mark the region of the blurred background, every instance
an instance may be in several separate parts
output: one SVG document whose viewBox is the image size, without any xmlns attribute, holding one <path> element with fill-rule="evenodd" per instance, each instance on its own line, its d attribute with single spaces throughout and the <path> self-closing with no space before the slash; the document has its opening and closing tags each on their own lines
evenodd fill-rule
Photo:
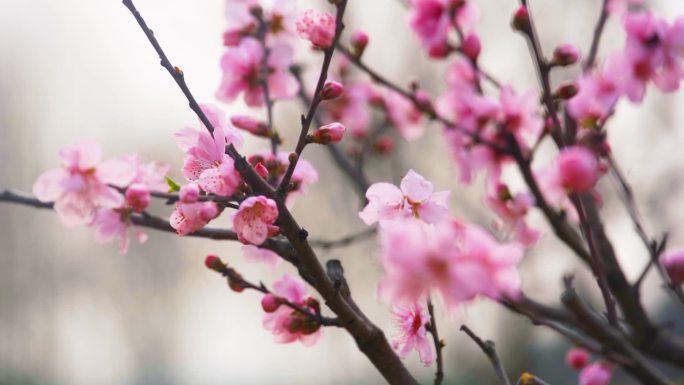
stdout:
<svg viewBox="0 0 684 385">
<path fill-rule="evenodd" d="M 317 347 L 273 344 L 271 334 L 261 327 L 260 296 L 252 292 L 234 293 L 201 263 L 206 253 L 220 254 L 247 277 L 270 284 L 292 268 L 282 265 L 275 272 L 244 262 L 238 244 L 175 237 L 171 234 L 150 231 L 147 245 L 133 245 L 128 255 L 120 256 L 115 245 L 97 246 L 90 228 L 65 229 L 53 213 L 3 204 L 0 208 L 0 384 L 377 384 L 383 380 L 342 330 L 327 329 Z M 171 133 L 198 123 L 126 8 L 117 0 L 0 0 L 0 187 L 29 191 L 38 174 L 57 165 L 57 150 L 85 136 L 100 141 L 107 157 L 130 152 L 173 164 L 172 176 L 179 180 L 182 154 L 176 147 Z M 684 246 L 684 222 L 681 149 L 684 144 L 684 93 L 663 96 L 651 88 L 642 107 L 621 103 L 608 131 L 617 158 L 632 182 L 650 232 L 671 231 L 671 246 Z M 576 384 L 576 374 L 563 366 L 562 357 L 568 345 L 557 336 L 490 302 L 478 302 L 450 315 L 440 312 L 437 322 L 445 341 L 446 384 L 497 384 L 486 358 L 457 328 L 465 322 L 484 338 L 494 339 L 513 378 L 528 369 L 555 385 Z M 211 102 L 220 78 L 218 62 L 222 53 L 223 7 L 222 0 L 137 0 L 137 4 L 174 64 L 184 69 L 190 87 L 200 101 Z M 348 30 L 365 29 L 372 38 L 364 60 L 403 86 L 414 79 L 435 95 L 442 91 L 445 65 L 428 61 L 406 25 L 406 10 L 398 0 L 349 1 Z M 432 126 L 424 137 L 410 145 L 400 142 L 394 155 L 369 162 L 370 181 L 398 181 L 410 167 L 432 180 L 437 190 L 452 190 L 452 214 L 487 226 L 492 218 L 481 202 L 481 182 L 466 188 L 460 185 L 437 126 Z M 294 213 L 313 238 L 333 239 L 364 229 L 356 214 L 360 202 L 323 149 L 310 147 L 305 154 L 319 169 L 321 178 L 295 206 Z M 511 0 L 475 0 L 483 12 L 477 30 L 483 38 L 482 66 L 502 80 L 522 89 L 536 86 L 536 79 L 524 39 L 510 31 L 509 20 L 518 2 Z M 593 279 L 547 231 L 539 246 L 529 252 L 522 266 L 525 291 L 532 297 L 550 304 L 557 303 L 563 273 L 576 273 L 584 295 L 597 299 Z M 531 4 L 546 52 L 567 41 L 587 50 L 599 6 L 599 0 L 531 0 Z M 394 330 L 388 307 L 375 300 L 375 281 L 381 273 L 375 258 L 376 244 L 372 238 L 351 247 L 319 253 L 321 259 L 341 258 L 358 304 L 392 337 Z M 629 277 L 637 277 L 648 258 L 607 178 L 602 184 L 608 228 Z M 649 276 L 644 302 L 665 320 L 676 320 L 681 314 L 667 299 L 655 274 Z M 276 104 L 276 120 L 291 149 L 295 140 L 301 106 L 291 102 Z M 624 42 L 618 20 L 609 21 L 601 52 L 619 49 Z M 670 19 L 684 12 L 684 1 L 650 1 L 650 6 Z M 423 368 L 414 354 L 405 361 L 420 379 L 430 383 L 434 368 Z M 296 57 L 317 71 L 320 57 L 302 48 Z M 573 77 L 577 69 L 555 73 L 554 82 Z M 301 1 L 301 8 L 327 6 L 323 0 Z M 228 113 L 245 112 L 243 104 L 222 105 Z M 266 147 L 267 142 L 250 138 L 247 149 Z M 534 213 L 532 224 L 546 230 L 543 220 Z M 168 216 L 170 208 L 158 206 L 157 214 Z M 621 376 L 614 383 L 633 383 Z M 230 226 L 227 217 L 215 224 Z"/>
</svg>

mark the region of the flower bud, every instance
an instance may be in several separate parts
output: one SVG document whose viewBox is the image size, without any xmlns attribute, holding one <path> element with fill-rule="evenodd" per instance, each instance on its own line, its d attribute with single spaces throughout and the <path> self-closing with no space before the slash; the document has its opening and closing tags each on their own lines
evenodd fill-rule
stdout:
<svg viewBox="0 0 684 385">
<path fill-rule="evenodd" d="M 331 100 L 336 98 L 340 96 L 344 91 L 343 85 L 335 81 L 331 81 L 326 83 L 320 93 L 320 100 Z"/>
<path fill-rule="evenodd" d="M 303 320 L 300 318 L 290 316 L 292 317 L 290 317 L 284 321 L 284 325 L 289 332 L 292 333 L 296 333 L 302 329 L 303 325 Z"/>
<path fill-rule="evenodd" d="M 373 145 L 373 149 L 380 154 L 387 154 L 392 152 L 394 148 L 394 143 L 393 139 L 387 136 L 379 136 Z"/>
<path fill-rule="evenodd" d="M 180 201 L 187 204 L 194 203 L 199 199 L 200 193 L 200 188 L 195 183 L 191 184 L 185 185 L 180 188 L 179 195 Z"/>
<path fill-rule="evenodd" d="M 528 32 L 531 28 L 530 18 L 528 10 L 526 6 L 520 6 L 515 13 L 512 21 L 512 25 L 513 29 L 522 32 Z"/>
<path fill-rule="evenodd" d="M 226 270 L 226 266 L 220 259 L 220 258 L 214 255 L 208 255 L 205 259 L 204 263 L 207 268 L 221 273 Z"/>
<path fill-rule="evenodd" d="M 303 321 L 302 320 L 302 325 L 300 329 L 301 333 L 305 335 L 309 335 L 314 333 L 318 331 L 320 329 L 321 325 L 316 320 L 312 319 L 307 319 Z"/>
<path fill-rule="evenodd" d="M 445 42 L 441 44 L 434 45 L 428 48 L 428 53 L 429 57 L 435 59 L 439 59 L 447 57 L 451 51 L 451 47 Z"/>
<path fill-rule="evenodd" d="M 261 303 L 262 309 L 267 313 L 273 313 L 281 306 L 282 302 L 280 298 L 275 296 L 269 293 L 262 298 Z"/>
<path fill-rule="evenodd" d="M 326 145 L 340 142 L 343 137 L 346 130 L 345 126 L 340 123 L 335 122 L 330 124 L 323 126 L 313 132 L 314 133 L 309 134 L 309 140 L 314 143 Z"/>
<path fill-rule="evenodd" d="M 270 131 L 268 127 L 265 123 L 259 121 L 251 117 L 242 115 L 239 115 L 231 117 L 231 122 L 236 128 L 241 129 L 250 133 L 256 136 L 263 137 L 267 137 L 270 135 Z"/>
<path fill-rule="evenodd" d="M 265 178 L 264 179 L 269 177 L 269 172 L 267 168 L 262 164 L 264 163 L 259 162 L 254 166 L 255 172 L 263 178 Z"/>
<path fill-rule="evenodd" d="M 581 369 L 586 366 L 589 362 L 589 355 L 588 351 L 582 348 L 572 348 L 567 351 L 565 358 L 565 362 L 568 367 L 575 369 Z"/>
<path fill-rule="evenodd" d="M 586 148 L 575 146 L 573 147 L 568 147 L 562 150 L 557 158 L 560 181 L 563 187 L 567 190 L 573 193 L 585 193 L 590 191 L 594 186 L 598 179 L 598 162 L 594 154 Z"/>
<path fill-rule="evenodd" d="M 574 97 L 579 92 L 577 85 L 574 83 L 565 83 L 561 84 L 555 92 L 554 95 L 555 98 L 564 100 L 568 100 Z"/>
<path fill-rule="evenodd" d="M 368 44 L 369 40 L 368 36 L 365 32 L 361 31 L 355 31 L 351 37 L 351 44 L 353 52 L 356 57 L 360 57 L 363 53 Z"/>
<path fill-rule="evenodd" d="M 667 252 L 661 259 L 661 262 L 665 269 L 672 283 L 676 285 L 680 285 L 684 280 L 684 250 L 675 250 Z"/>
<path fill-rule="evenodd" d="M 199 214 L 201 219 L 207 222 L 208 222 L 214 219 L 218 214 L 218 208 L 214 202 L 205 202 L 200 209 L 200 213 Z"/>
<path fill-rule="evenodd" d="M 462 46 L 462 51 L 464 55 L 474 62 L 477 60 L 481 51 L 481 42 L 479 38 L 476 34 L 472 33 L 467 35 L 463 41 Z"/>
<path fill-rule="evenodd" d="M 238 279 L 229 276 L 228 279 L 228 285 L 231 290 L 238 293 L 242 292 L 245 288 L 242 286 L 242 282 Z M 236 273 L 238 277 L 242 277 L 240 275 Z"/>
<path fill-rule="evenodd" d="M 578 48 L 571 44 L 564 44 L 557 47 L 554 52 L 551 64 L 561 66 L 567 66 L 571 65 L 575 63 L 579 60 L 580 53 Z"/>
<path fill-rule="evenodd" d="M 137 184 L 133 184 L 126 189 L 125 196 L 127 205 L 133 209 L 134 211 L 139 213 L 143 211 L 149 206 L 150 202 L 150 192 L 148 188 L 143 184 L 135 183 Z"/>
</svg>

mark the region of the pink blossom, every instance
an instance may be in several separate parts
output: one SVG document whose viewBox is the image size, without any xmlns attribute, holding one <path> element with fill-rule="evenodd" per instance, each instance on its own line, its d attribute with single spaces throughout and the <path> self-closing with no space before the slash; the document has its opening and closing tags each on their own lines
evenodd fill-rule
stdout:
<svg viewBox="0 0 684 385">
<path fill-rule="evenodd" d="M 264 314 L 263 321 L 263 325 L 266 330 L 270 330 L 274 335 L 276 343 L 290 343 L 298 340 L 306 346 L 313 346 L 318 340 L 321 334 L 320 325 L 309 319 L 304 315 L 287 306 L 280 306 L 273 312 Z M 305 284 L 300 278 L 286 274 L 282 278 L 273 285 L 273 295 L 286 299 L 292 303 L 307 308 L 312 312 L 316 309 L 307 305 L 314 299 L 307 295 Z"/>
<path fill-rule="evenodd" d="M 598 179 L 598 163 L 595 155 L 586 148 L 577 146 L 564 148 L 559 154 L 557 160 L 557 164 L 560 182 L 563 187 L 568 191 L 575 193 L 585 193 L 590 191 L 594 186 Z"/>
<path fill-rule="evenodd" d="M 432 346 L 432 341 L 428 335 L 427 324 L 432 320 L 425 305 L 419 302 L 408 306 L 392 306 L 392 312 L 395 317 L 399 331 L 399 335 L 391 341 L 394 349 L 398 351 L 398 355 L 403 359 L 414 349 L 418 351 L 420 357 L 420 361 L 426 366 L 430 366 L 434 361 L 435 355 Z"/>
<path fill-rule="evenodd" d="M 588 364 L 590 356 L 589 353 L 586 349 L 576 347 L 569 349 L 566 353 L 565 358 L 565 362 L 568 367 L 575 369 L 582 369 Z"/>
<path fill-rule="evenodd" d="M 409 3 L 410 8 L 409 15 L 409 23 L 411 28 L 418 36 L 423 46 L 428 50 L 443 46 L 446 44 L 449 32 L 455 23 L 460 29 L 469 32 L 472 28 L 479 15 L 477 8 L 470 1 L 452 0 L 411 0 Z"/>
<path fill-rule="evenodd" d="M 138 213 L 142 212 L 149 206 L 151 197 L 150 192 L 147 186 L 141 183 L 134 183 L 127 188 L 125 193 L 126 205 L 134 211 Z"/>
<path fill-rule="evenodd" d="M 363 31 L 355 31 L 352 35 L 350 39 L 351 44 L 353 48 L 355 55 L 360 57 L 363 53 L 369 42 L 369 38 L 368 34 Z"/>
<path fill-rule="evenodd" d="M 676 285 L 680 285 L 684 280 L 684 251 L 680 250 L 673 250 L 667 252 L 661 259 L 661 263 L 664 267 L 672 283 Z"/>
<path fill-rule="evenodd" d="M 95 241 L 101 244 L 107 243 L 119 239 L 119 250 L 122 255 L 127 253 L 130 243 L 129 236 L 129 232 L 132 231 L 134 236 L 141 244 L 147 242 L 148 236 L 134 225 L 129 218 L 131 214 L 129 210 L 122 209 L 100 208 L 97 212 L 91 226 L 95 227 Z"/>
<path fill-rule="evenodd" d="M 504 232 L 513 234 L 513 239 L 525 246 L 531 246 L 535 244 L 539 238 L 539 231 L 532 228 L 527 225 L 525 218 L 529 210 L 534 204 L 534 197 L 529 193 L 518 193 L 513 196 L 506 185 L 501 183 L 495 183 L 488 187 L 484 202 L 498 215 L 498 219 L 494 224 L 495 228 Z"/>
<path fill-rule="evenodd" d="M 341 141 L 344 136 L 346 130 L 345 126 L 337 122 L 335 122 L 323 126 L 313 131 L 310 136 L 312 142 L 325 145 L 337 143 Z"/>
<path fill-rule="evenodd" d="M 255 38 L 246 38 L 241 41 L 240 46 L 228 48 L 221 60 L 221 68 L 223 72 L 223 78 L 220 86 L 215 96 L 220 100 L 227 103 L 231 102 L 240 94 L 244 92 L 246 104 L 251 107 L 261 107 L 264 103 L 264 93 L 261 81 L 262 71 L 261 67 L 264 50 L 260 43 Z M 266 71 L 270 97 L 276 100 L 293 98 L 299 90 L 299 83 L 289 71 L 289 67 L 292 63 L 292 49 L 289 45 L 279 44 L 271 47 L 267 62 L 268 70 Z"/>
<path fill-rule="evenodd" d="M 196 184 L 192 183 L 191 184 L 185 185 L 180 188 L 179 194 L 179 198 L 182 203 L 186 203 L 188 204 L 197 202 L 199 198 L 200 194 L 200 188 Z"/>
<path fill-rule="evenodd" d="M 143 185 L 151 192 L 166 192 L 168 188 L 165 178 L 171 167 L 169 164 L 155 161 L 146 163 L 143 163 L 139 155 L 126 155 L 121 158 L 131 163 L 135 170 L 135 175 L 131 183 Z"/>
<path fill-rule="evenodd" d="M 443 221 L 433 225 L 429 225 L 414 219 L 404 219 L 386 223 L 380 229 L 381 254 L 380 259 L 386 275 L 380 282 L 380 293 L 383 298 L 394 303 L 409 303 L 423 299 L 431 292 L 440 293 L 448 307 L 453 307 L 461 303 L 472 300 L 479 296 L 498 298 L 502 296 L 518 297 L 520 288 L 520 278 L 517 268 L 523 254 L 523 248 L 514 243 L 502 244 L 484 230 L 478 227 L 450 221 Z"/>
<path fill-rule="evenodd" d="M 521 94 L 517 94 L 511 86 L 505 86 L 501 88 L 500 97 L 500 111 L 498 119 L 499 123 L 509 132 L 513 133 L 521 144 L 526 143 L 525 139 L 532 141 L 536 140 L 543 129 L 543 121 L 538 110 L 538 104 L 539 97 L 535 92 L 531 90 Z"/>
<path fill-rule="evenodd" d="M 625 83 L 623 79 L 625 71 L 623 67 L 624 58 L 617 55 L 611 55 L 601 68 L 597 68 L 590 72 L 581 76 L 577 82 L 578 92 L 573 98 L 568 101 L 567 106 L 569 114 L 577 121 L 580 126 L 592 128 L 602 125 L 613 112 L 616 104 L 623 93 Z"/>
<path fill-rule="evenodd" d="M 243 254 L 248 262 L 255 263 L 264 263 L 269 270 L 273 270 L 282 260 L 280 256 L 274 252 L 270 250 L 252 245 L 243 245 L 242 250 Z"/>
<path fill-rule="evenodd" d="M 413 103 L 404 96 L 394 91 L 387 91 L 383 97 L 384 104 L 386 108 L 388 118 L 391 123 L 398 131 L 403 138 L 408 141 L 412 141 L 421 137 L 424 133 L 426 128 L 424 120 L 423 113 L 415 107 Z"/>
<path fill-rule="evenodd" d="M 433 184 L 411 169 L 401 181 L 400 188 L 388 183 L 377 183 L 370 186 L 366 193 L 366 197 L 369 201 L 365 208 L 359 213 L 359 217 L 368 225 L 375 223 L 399 218 L 416 217 L 428 223 L 435 223 L 445 218 L 448 214 L 447 200 L 449 195 L 449 191 L 433 192 Z"/>
<path fill-rule="evenodd" d="M 174 211 L 171 216 L 169 221 L 172 228 L 176 230 L 178 234 L 182 236 L 190 234 L 205 227 L 208 223 L 218 215 L 218 208 L 214 202 L 204 202 L 188 203 L 178 202 Z"/>
<path fill-rule="evenodd" d="M 113 208 L 120 207 L 124 201 L 123 196 L 111 186 L 126 187 L 134 177 L 135 171 L 131 164 L 123 159 L 115 159 L 100 163 L 101 151 L 99 144 L 91 140 L 82 140 L 74 145 L 60 149 L 60 157 L 63 164 L 62 168 L 54 169 L 45 172 L 37 179 L 33 187 L 33 193 L 41 202 L 55 202 L 55 210 L 60 220 L 67 226 L 73 226 L 91 223 L 94 218 L 99 207 Z"/>
<path fill-rule="evenodd" d="M 264 20 L 269 27 L 267 35 L 267 41 L 270 45 L 285 41 L 290 37 L 294 35 L 294 24 L 296 16 L 296 0 L 268 0 L 264 1 L 250 0 L 226 0 L 225 14 L 228 27 L 224 33 L 224 42 L 226 46 L 238 46 L 242 39 L 246 38 L 255 34 L 257 27 L 257 21 L 252 14 L 252 10 L 256 7 L 261 9 Z"/>
<path fill-rule="evenodd" d="M 336 21 L 334 16 L 327 12 L 323 12 L 313 9 L 309 9 L 297 20 L 296 25 L 299 36 L 310 41 L 315 47 L 322 49 L 327 49 L 333 44 L 336 28 Z"/>
<path fill-rule="evenodd" d="M 265 123 L 258 120 L 249 116 L 239 115 L 231 117 L 231 122 L 236 128 L 244 130 L 256 136 L 265 137 L 269 136 L 270 132 L 269 128 Z"/>
<path fill-rule="evenodd" d="M 583 368 L 579 376 L 579 385 L 607 385 L 611 382 L 613 373 L 611 368 L 605 363 L 597 362 L 599 363 L 594 363 Z"/>
<path fill-rule="evenodd" d="M 238 210 L 233 217 L 233 225 L 240 241 L 245 244 L 261 245 L 270 236 L 277 232 L 277 227 L 273 225 L 278 217 L 278 209 L 275 201 L 263 196 L 253 196 L 244 200 L 240 205 Z"/>
<path fill-rule="evenodd" d="M 242 144 L 242 138 L 237 130 L 228 124 L 223 113 L 211 105 L 203 105 L 202 107 L 214 127 L 213 136 L 203 129 L 199 130 L 191 128 L 185 128 L 175 134 L 177 144 L 186 154 L 182 172 L 189 181 L 197 183 L 205 192 L 225 196 L 229 196 L 233 194 L 241 180 L 239 175 L 235 169 L 233 160 L 225 152 L 225 145 L 232 144 L 239 148 Z"/>
</svg>

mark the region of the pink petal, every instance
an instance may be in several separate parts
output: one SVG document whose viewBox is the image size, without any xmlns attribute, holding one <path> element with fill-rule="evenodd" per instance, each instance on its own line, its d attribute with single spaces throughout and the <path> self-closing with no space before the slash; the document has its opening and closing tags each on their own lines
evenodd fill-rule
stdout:
<svg viewBox="0 0 684 385">
<path fill-rule="evenodd" d="M 59 198 L 59 197 L 64 191 L 63 185 L 69 176 L 65 170 L 61 169 L 52 169 L 41 174 L 34 184 L 32 190 L 34 196 L 42 202 L 52 202 Z"/>
<path fill-rule="evenodd" d="M 404 194 L 411 202 L 416 203 L 422 202 L 428 198 L 433 192 L 433 184 L 412 170 L 410 170 L 401 182 L 401 190 Z"/>
</svg>

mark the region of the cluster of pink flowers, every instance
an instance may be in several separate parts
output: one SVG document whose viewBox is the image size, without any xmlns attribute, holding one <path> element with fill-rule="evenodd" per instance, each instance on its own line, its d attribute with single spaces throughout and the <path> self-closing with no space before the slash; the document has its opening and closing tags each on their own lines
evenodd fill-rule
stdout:
<svg viewBox="0 0 684 385">
<path fill-rule="evenodd" d="M 145 242 L 147 236 L 134 226 L 130 215 L 142 212 L 149 206 L 151 192 L 165 191 L 164 178 L 170 167 L 158 163 L 142 164 L 138 156 L 124 156 L 101 162 L 101 147 L 93 140 L 82 140 L 74 145 L 63 148 L 60 152 L 62 167 L 44 172 L 33 185 L 33 194 L 42 202 L 54 202 L 54 208 L 61 222 L 67 226 L 87 225 L 95 228 L 95 238 L 97 242 L 104 243 L 119 239 L 121 254 L 126 253 L 129 246 L 129 230 L 132 230 L 139 242 Z"/>
<path fill-rule="evenodd" d="M 286 274 L 273 285 L 273 294 L 266 294 L 262 300 L 262 306 L 265 312 L 263 319 L 263 326 L 272 332 L 277 343 L 288 343 L 299 341 L 306 346 L 312 346 L 318 341 L 321 335 L 320 324 L 309 316 L 282 304 L 282 298 L 316 315 L 320 309 L 317 300 L 307 295 L 305 284 L 300 278 Z"/>
<path fill-rule="evenodd" d="M 471 31 L 479 16 L 479 11 L 472 1 L 465 0 L 411 0 L 409 4 L 410 8 L 409 18 L 411 27 L 418 36 L 423 46 L 432 57 L 443 57 L 449 50 L 449 34 L 458 30 L 462 33 L 467 33 Z"/>
<path fill-rule="evenodd" d="M 581 126 L 590 128 L 603 125 L 612 114 L 617 103 L 621 97 L 626 96 L 631 102 L 640 102 L 644 97 L 647 85 L 651 82 L 663 92 L 671 92 L 677 90 L 684 75 L 684 18 L 680 18 L 670 24 L 650 11 L 627 12 L 623 21 L 627 36 L 624 49 L 610 55 L 602 66 L 582 75 L 577 82 L 579 93 L 568 102 L 568 110 Z"/>
<path fill-rule="evenodd" d="M 402 180 L 400 189 L 388 183 L 376 183 L 367 190 L 368 205 L 358 215 L 368 224 L 380 222 L 379 235 L 381 247 L 380 260 L 385 272 L 379 287 L 380 297 L 399 307 L 395 312 L 400 319 L 402 334 L 395 345 L 404 357 L 413 348 L 418 349 L 423 363 L 428 364 L 432 361 L 424 327 L 428 320 L 421 306 L 430 294 L 438 294 L 450 310 L 479 297 L 498 299 L 503 297 L 516 298 L 520 292 L 520 278 L 517 267 L 523 256 L 524 248 L 519 243 L 501 243 L 485 229 L 475 225 L 462 223 L 449 217 L 447 204 L 448 192 L 433 192 L 432 184 L 414 171 L 410 171 Z"/>
</svg>

